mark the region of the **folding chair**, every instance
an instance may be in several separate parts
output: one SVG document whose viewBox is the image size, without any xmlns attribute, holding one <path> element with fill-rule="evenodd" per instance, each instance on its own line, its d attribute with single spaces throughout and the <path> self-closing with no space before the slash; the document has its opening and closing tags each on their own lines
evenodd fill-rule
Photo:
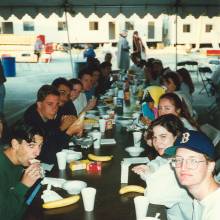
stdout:
<svg viewBox="0 0 220 220">
<path fill-rule="evenodd" d="M 198 62 L 196 61 L 182 61 L 177 63 L 177 67 L 184 67 L 191 73 L 196 73 L 198 79 Z"/>
<path fill-rule="evenodd" d="M 198 66 L 198 62 L 196 61 L 184 61 L 186 62 L 185 66 L 186 64 L 186 69 L 191 73 L 196 73 L 197 77 L 197 79 L 199 79 Z"/>
<path fill-rule="evenodd" d="M 199 94 L 200 94 L 205 90 L 208 96 L 212 96 L 213 95 L 212 93 L 212 89 L 213 85 L 211 77 L 212 71 L 210 68 L 211 67 L 199 67 L 198 70 L 198 72 L 202 81 L 203 87 L 200 91 Z"/>
<path fill-rule="evenodd" d="M 201 131 L 207 135 L 212 141 L 215 147 L 216 145 L 217 147 L 218 142 L 219 144 L 220 138 L 220 130 L 219 130 L 211 125 L 207 123 L 207 124 L 200 125 L 202 126 L 200 127 Z"/>
<path fill-rule="evenodd" d="M 179 67 L 184 67 L 186 65 L 186 61 L 181 61 L 183 62 L 178 62 L 177 65 Z"/>
</svg>

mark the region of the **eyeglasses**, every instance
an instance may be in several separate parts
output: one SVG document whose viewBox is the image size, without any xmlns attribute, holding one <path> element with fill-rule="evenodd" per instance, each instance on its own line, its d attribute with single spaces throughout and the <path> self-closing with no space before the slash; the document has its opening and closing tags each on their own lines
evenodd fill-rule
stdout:
<svg viewBox="0 0 220 220">
<path fill-rule="evenodd" d="M 179 158 L 173 158 L 171 162 L 171 163 L 174 168 L 181 168 L 182 166 L 184 161 L 185 161 L 185 165 L 187 169 L 197 169 L 199 164 L 199 163 L 206 162 L 206 160 L 200 160 L 193 158 L 183 159 L 185 158 L 181 158 L 177 157 Z"/>
</svg>

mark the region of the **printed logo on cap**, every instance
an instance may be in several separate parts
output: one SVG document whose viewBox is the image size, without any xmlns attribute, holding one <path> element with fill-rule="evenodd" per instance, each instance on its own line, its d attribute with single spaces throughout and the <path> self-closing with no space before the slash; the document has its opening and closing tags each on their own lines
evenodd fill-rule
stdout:
<svg viewBox="0 0 220 220">
<path fill-rule="evenodd" d="M 190 137 L 190 133 L 188 132 L 186 132 L 182 134 L 182 139 L 180 143 L 187 143 L 188 142 Z"/>
</svg>

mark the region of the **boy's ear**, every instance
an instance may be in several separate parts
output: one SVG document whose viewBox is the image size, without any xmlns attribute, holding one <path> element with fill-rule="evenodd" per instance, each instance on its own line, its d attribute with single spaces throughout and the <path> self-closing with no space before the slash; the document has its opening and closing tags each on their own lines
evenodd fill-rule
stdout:
<svg viewBox="0 0 220 220">
<path fill-rule="evenodd" d="M 37 104 L 37 108 L 40 109 L 41 109 L 41 102 L 38 101 Z"/>
<path fill-rule="evenodd" d="M 215 162 L 211 161 L 209 161 L 208 164 L 208 172 L 212 174 L 215 168 Z"/>
<path fill-rule="evenodd" d="M 12 139 L 11 141 L 11 145 L 13 149 L 17 150 L 18 149 L 20 145 L 18 141 L 16 139 Z"/>
</svg>

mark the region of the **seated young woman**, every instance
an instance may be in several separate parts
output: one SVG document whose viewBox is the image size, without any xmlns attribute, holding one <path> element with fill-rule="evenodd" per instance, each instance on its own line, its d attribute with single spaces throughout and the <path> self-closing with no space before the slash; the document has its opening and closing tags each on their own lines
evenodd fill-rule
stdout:
<svg viewBox="0 0 220 220">
<path fill-rule="evenodd" d="M 155 148 L 159 155 L 156 159 L 150 161 L 148 164 L 135 166 L 132 170 L 137 174 L 144 180 L 145 180 L 147 185 L 145 195 L 149 198 L 150 203 L 163 205 L 167 207 L 167 216 L 168 220 L 191 220 L 193 211 L 192 206 L 192 198 L 188 194 L 186 190 L 180 186 L 176 178 L 174 171 L 170 165 L 170 159 L 164 156 L 165 149 L 173 145 L 176 139 L 184 130 L 183 124 L 180 119 L 176 116 L 172 114 L 167 114 L 160 117 L 153 121 L 148 129 L 148 134 L 150 134 L 154 148 Z"/>
<path fill-rule="evenodd" d="M 191 116 L 192 118 L 194 114 L 195 114 L 193 109 L 192 104 L 189 98 L 185 92 L 180 89 L 181 87 L 181 83 L 179 77 L 176 72 L 169 71 L 164 75 L 162 77 L 162 81 L 163 85 L 167 88 L 166 92 L 172 92 L 178 95 L 184 104 L 186 105 Z"/>
<path fill-rule="evenodd" d="M 181 83 L 180 88 L 180 90 L 185 92 L 188 97 L 189 97 L 190 101 L 192 101 L 192 95 L 195 90 L 195 89 L 192 79 L 188 70 L 184 68 L 180 68 L 182 69 L 178 69 L 177 72 L 178 75 Z"/>
<path fill-rule="evenodd" d="M 180 118 L 180 119 L 183 123 L 184 127 L 190 130 L 198 130 L 199 128 L 199 127 L 197 123 L 190 115 L 187 108 L 182 102 L 178 95 L 174 93 L 165 93 L 160 97 L 158 107 L 158 115 L 161 116 L 167 114 L 173 114 Z"/>
</svg>

